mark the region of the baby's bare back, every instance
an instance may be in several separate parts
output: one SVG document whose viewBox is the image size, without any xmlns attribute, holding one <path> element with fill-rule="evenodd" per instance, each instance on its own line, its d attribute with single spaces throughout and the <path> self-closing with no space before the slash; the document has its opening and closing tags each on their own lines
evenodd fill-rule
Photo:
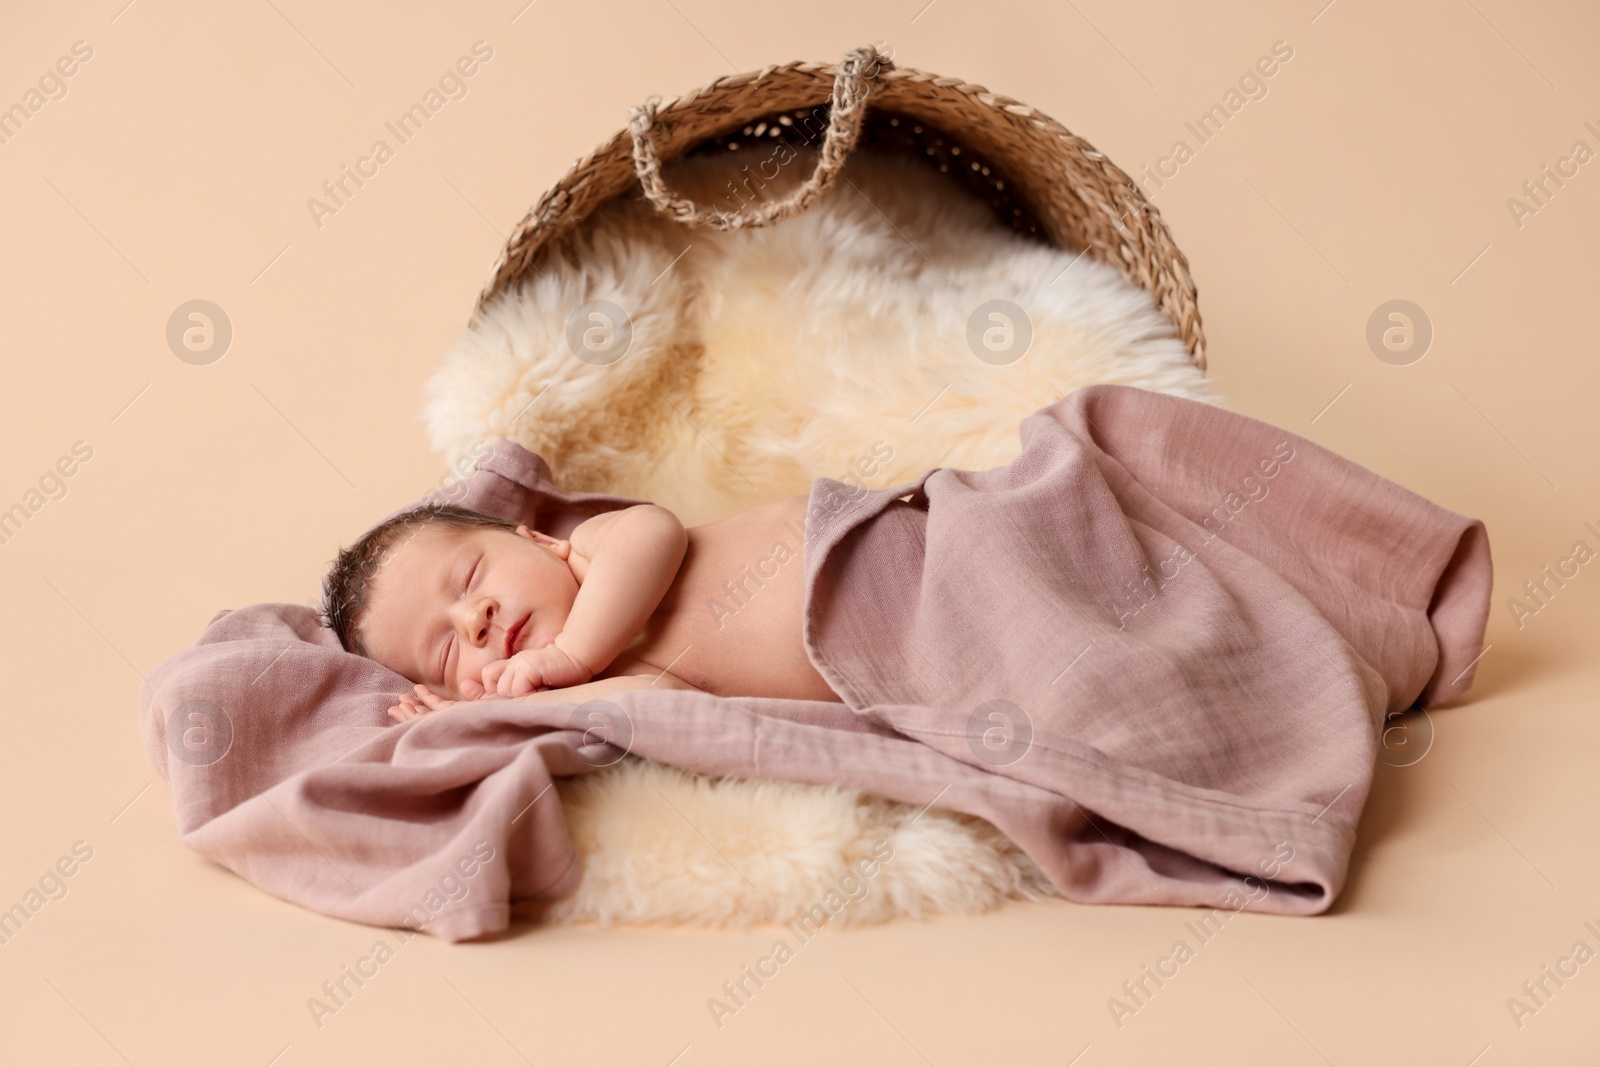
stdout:
<svg viewBox="0 0 1600 1067">
<path fill-rule="evenodd" d="M 718 521 L 688 529 L 688 548 L 675 580 L 640 633 L 601 677 L 636 672 L 642 664 L 664 670 L 700 689 L 722 696 L 758 696 L 839 701 L 805 653 L 802 636 L 804 581 L 803 548 L 807 495 L 787 497 Z"/>
</svg>

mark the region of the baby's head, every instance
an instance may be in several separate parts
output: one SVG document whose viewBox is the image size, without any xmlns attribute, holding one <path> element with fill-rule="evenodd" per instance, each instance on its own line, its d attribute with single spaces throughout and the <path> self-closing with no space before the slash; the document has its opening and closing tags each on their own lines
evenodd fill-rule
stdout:
<svg viewBox="0 0 1600 1067">
<path fill-rule="evenodd" d="M 374 660 L 448 698 L 468 700 L 461 683 L 480 679 L 483 667 L 521 650 L 549 645 L 564 627 L 580 584 L 569 563 L 570 543 L 495 517 L 456 506 L 432 504 L 414 508 L 383 522 L 338 555 L 323 582 L 323 617 L 345 650 Z"/>
</svg>

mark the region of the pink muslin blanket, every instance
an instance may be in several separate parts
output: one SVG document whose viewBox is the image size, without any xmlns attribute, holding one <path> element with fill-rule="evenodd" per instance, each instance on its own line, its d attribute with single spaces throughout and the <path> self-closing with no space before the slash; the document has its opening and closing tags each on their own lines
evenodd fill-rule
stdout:
<svg viewBox="0 0 1600 1067">
<path fill-rule="evenodd" d="M 153 763 L 171 781 L 181 842 L 277 896 L 332 915 L 462 940 L 506 928 L 511 902 L 561 899 L 582 877 L 551 778 L 593 772 L 628 753 L 711 774 L 842 784 L 910 803 L 967 811 L 991 821 L 1022 847 L 1066 897 L 1079 902 L 1202 905 L 1307 915 L 1328 909 L 1342 887 L 1387 713 L 1448 701 L 1469 687 L 1486 624 L 1492 574 L 1486 529 L 1290 432 L 1213 406 L 1123 386 L 1089 386 L 1024 419 L 1018 459 L 988 472 L 938 467 L 905 484 L 869 491 L 821 477 L 811 485 L 804 544 L 806 652 L 846 704 L 639 690 L 587 705 L 486 700 L 394 725 L 385 711 L 410 684 L 377 663 L 345 653 L 308 607 L 265 603 L 218 613 L 193 645 L 160 665 L 140 690 L 143 737 Z M 455 502 L 563 536 L 586 515 L 638 501 L 556 490 L 544 459 L 503 439 L 484 455 Z"/>
</svg>

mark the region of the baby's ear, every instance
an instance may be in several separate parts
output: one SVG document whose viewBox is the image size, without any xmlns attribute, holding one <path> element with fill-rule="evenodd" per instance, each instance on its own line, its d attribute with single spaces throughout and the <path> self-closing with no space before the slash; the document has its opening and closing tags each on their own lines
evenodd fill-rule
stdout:
<svg viewBox="0 0 1600 1067">
<path fill-rule="evenodd" d="M 553 549 L 560 558 L 566 559 L 570 550 L 570 542 L 554 538 L 540 531 L 530 529 L 525 525 L 519 525 L 515 531 L 518 535 Z"/>
</svg>

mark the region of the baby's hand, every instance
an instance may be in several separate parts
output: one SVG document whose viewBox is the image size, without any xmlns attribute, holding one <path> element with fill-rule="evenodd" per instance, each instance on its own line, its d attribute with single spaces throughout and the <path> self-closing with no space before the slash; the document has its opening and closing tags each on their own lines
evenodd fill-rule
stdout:
<svg viewBox="0 0 1600 1067">
<path fill-rule="evenodd" d="M 507 659 L 493 662 L 483 669 L 482 679 L 487 695 L 513 699 L 543 689 L 559 689 L 588 682 L 593 677 L 588 668 L 553 644 L 537 649 L 526 649 Z"/>
<path fill-rule="evenodd" d="M 464 694 L 468 696 L 469 700 L 454 700 L 442 697 L 432 691 L 426 684 L 418 683 L 414 686 L 414 693 L 401 694 L 398 704 L 388 708 L 388 714 L 401 723 L 433 711 L 439 711 L 477 699 L 481 699 L 489 694 L 475 680 L 467 679 L 462 686 Z"/>
</svg>

